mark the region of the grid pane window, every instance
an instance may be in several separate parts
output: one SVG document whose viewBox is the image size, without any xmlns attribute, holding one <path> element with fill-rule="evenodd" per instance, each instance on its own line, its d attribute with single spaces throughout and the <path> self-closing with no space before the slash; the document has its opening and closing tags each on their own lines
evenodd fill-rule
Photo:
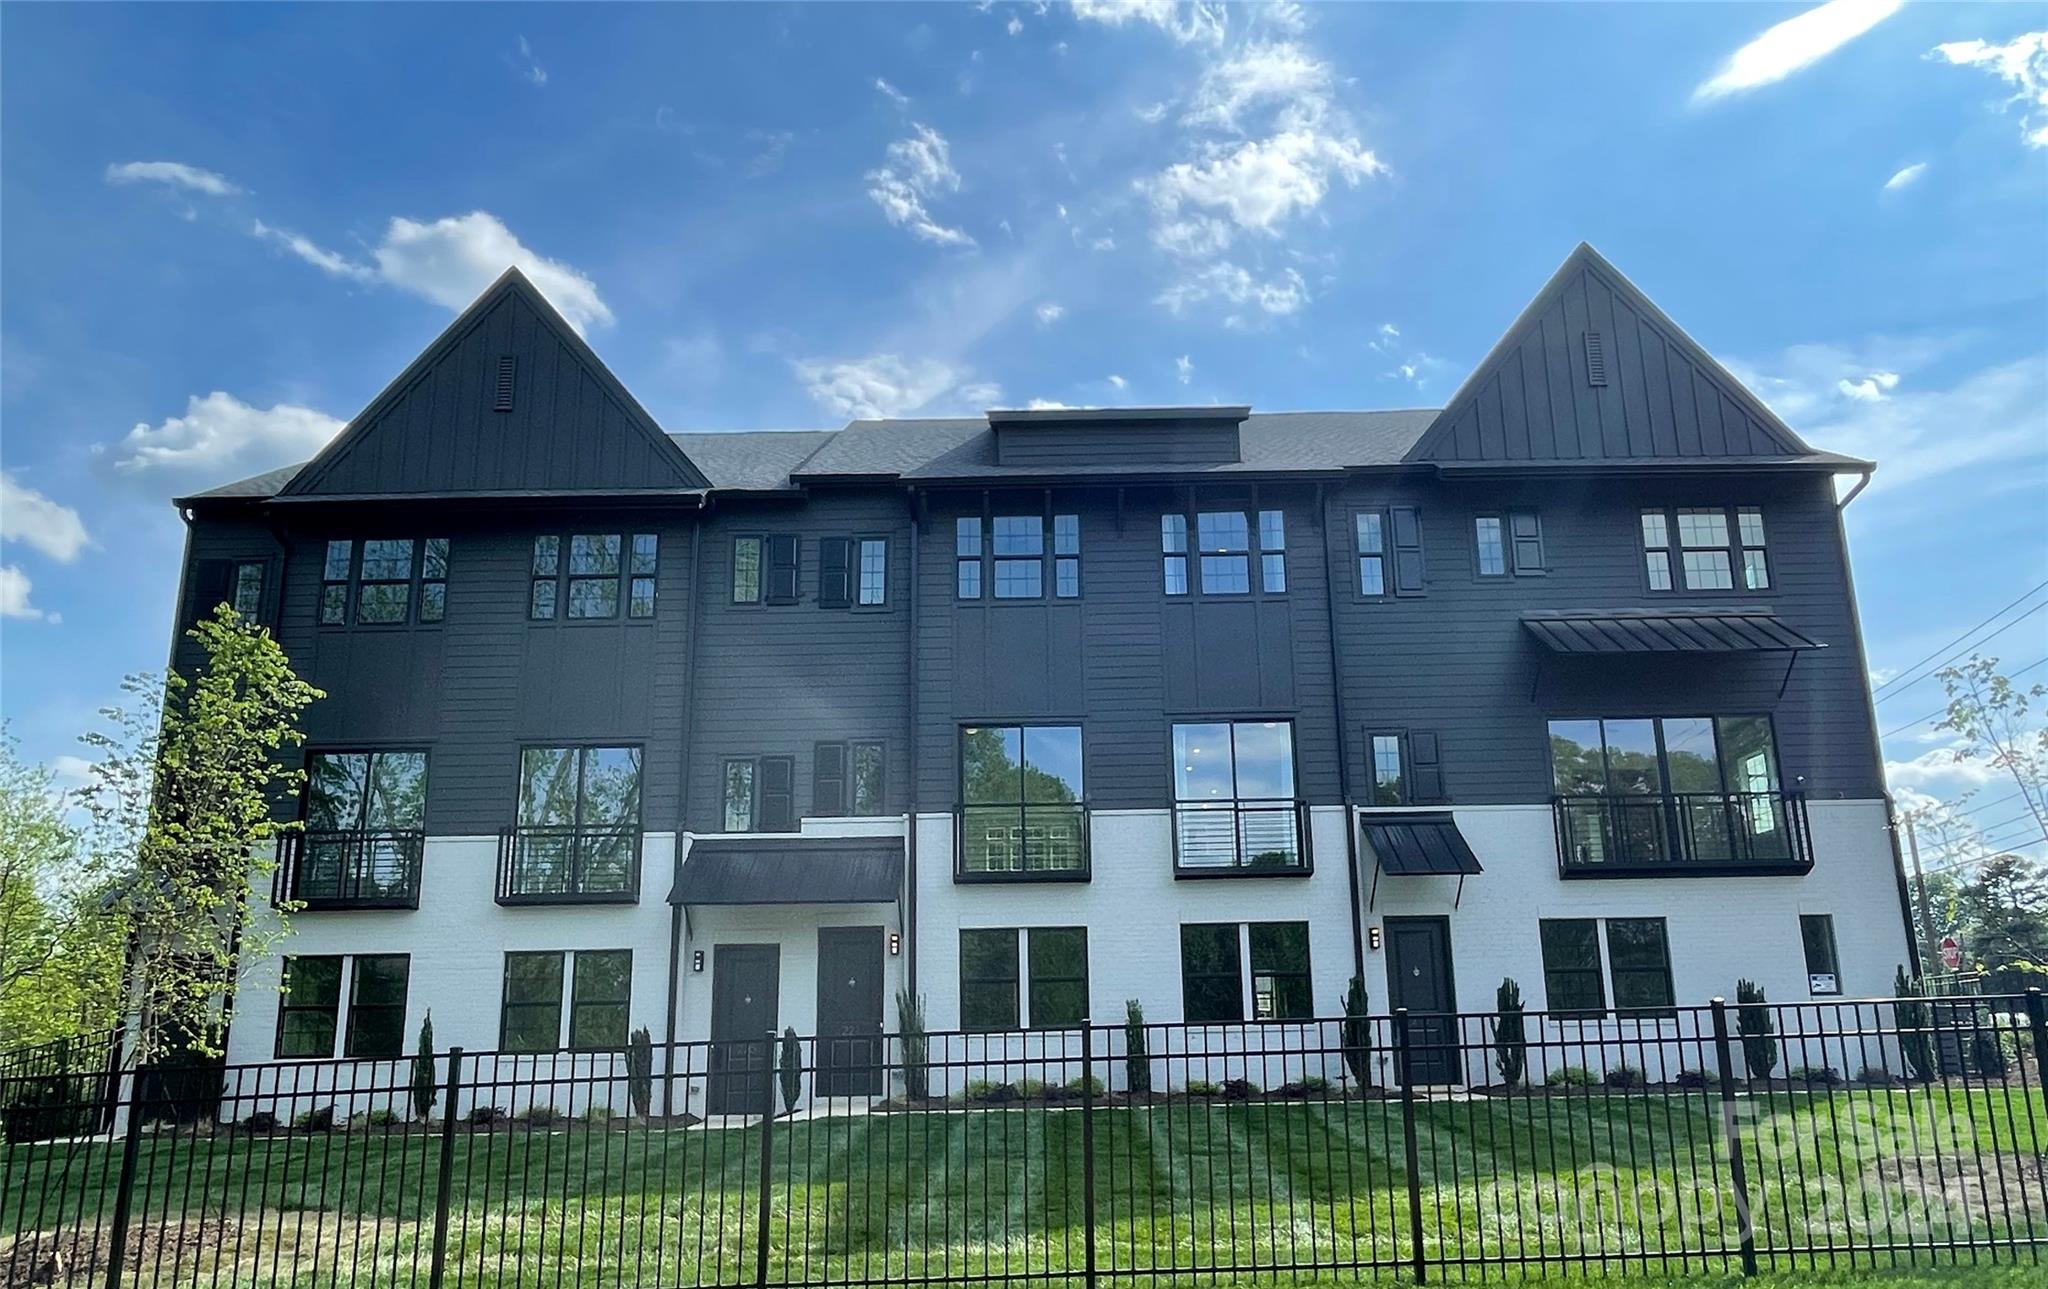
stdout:
<svg viewBox="0 0 2048 1289">
<path fill-rule="evenodd" d="M 232 605 L 237 614 L 245 618 L 255 618 L 259 613 L 262 606 L 265 565 L 260 562 L 245 562 L 235 565 L 232 587 Z"/>
<path fill-rule="evenodd" d="M 1645 555 L 1647 576 L 1651 590 L 1671 590 L 1673 585 L 1670 557 L 1670 534 L 1667 518 L 1662 511 L 1644 511 L 1640 516 L 1642 539 Z"/>
<path fill-rule="evenodd" d="M 994 1031 L 1016 1029 L 1020 1023 L 1018 934 L 1015 928 L 962 930 L 960 934 L 961 1028 L 971 1031 Z"/>
<path fill-rule="evenodd" d="M 1189 1023 L 1225 1023 L 1245 1020 L 1240 950 L 1240 931 L 1237 923 L 1181 925 L 1181 962 L 1183 986 L 1183 1019 Z"/>
<path fill-rule="evenodd" d="M 323 566 L 320 617 L 321 623 L 331 625 L 347 622 L 349 599 L 349 586 L 353 563 L 354 542 L 345 540 L 332 540 L 327 543 Z"/>
<path fill-rule="evenodd" d="M 860 539 L 857 545 L 858 559 L 858 579 L 856 600 L 859 605 L 880 605 L 885 602 L 887 585 L 887 540 L 878 538 Z"/>
<path fill-rule="evenodd" d="M 1244 594 L 1250 591 L 1249 551 L 1250 535 L 1246 514 L 1240 511 L 1202 512 L 1197 515 L 1197 538 L 1200 558 L 1201 588 L 1204 594 Z"/>
<path fill-rule="evenodd" d="M 577 951 L 573 961 L 568 1044 L 572 1050 L 620 1049 L 626 1047 L 631 976 L 631 952 L 627 950 Z"/>
<path fill-rule="evenodd" d="M 1087 866 L 1081 730 L 1078 726 L 969 727 L 962 730 L 962 864 L 971 873 L 1075 872 Z"/>
<path fill-rule="evenodd" d="M 1163 584 L 1167 595 L 1186 595 L 1189 589 L 1188 570 L 1188 537 L 1186 516 L 1178 514 L 1164 514 L 1161 523 L 1161 540 L 1163 556 Z"/>
<path fill-rule="evenodd" d="M 635 534 L 631 539 L 628 593 L 628 616 L 636 618 L 651 618 L 655 612 L 659 540 L 657 534 Z"/>
<path fill-rule="evenodd" d="M 1402 753 L 1402 737 L 1397 734 L 1377 734 L 1370 737 L 1373 767 L 1373 803 L 1380 805 L 1399 805 L 1404 803 L 1407 795 Z"/>
<path fill-rule="evenodd" d="M 1078 514 L 1060 514 L 1053 517 L 1053 542 L 1055 573 L 1055 595 L 1059 598 L 1074 598 L 1080 594 L 1080 528 Z"/>
<path fill-rule="evenodd" d="M 438 622 L 445 618 L 448 571 L 449 540 L 445 538 L 431 538 L 423 542 L 421 580 L 419 598 L 419 620 L 423 622 Z"/>
<path fill-rule="evenodd" d="M 345 1058 L 392 1060 L 403 1055 L 405 1010 L 409 971 L 409 956 L 401 955 L 363 955 L 353 958 L 350 1000 L 344 1053 Z"/>
<path fill-rule="evenodd" d="M 979 517 L 964 516 L 956 519 L 956 596 L 961 599 L 980 599 L 982 594 L 982 568 L 983 542 L 982 522 Z"/>
<path fill-rule="evenodd" d="M 409 539 L 395 540 L 379 539 L 363 541 L 358 581 L 356 621 L 374 625 L 406 622 L 411 592 L 415 543 Z"/>
<path fill-rule="evenodd" d="M 619 606 L 621 538 L 615 534 L 573 535 L 569 539 L 568 575 L 566 591 L 567 617 L 573 619 L 609 618 L 617 616 Z"/>
<path fill-rule="evenodd" d="M 1038 598 L 1043 592 L 1045 534 L 1043 520 L 1038 516 L 995 516 L 992 522 L 993 578 L 994 596 L 999 599 Z"/>
<path fill-rule="evenodd" d="M 1645 511 L 1641 515 L 1651 590 L 1672 590 L 1676 584 L 1693 591 L 1768 590 L 1772 583 L 1763 515 L 1759 507 L 1686 507 L 1668 511 Z M 1673 580 L 1671 535 L 1675 525 L 1678 583 Z"/>
<path fill-rule="evenodd" d="M 1757 507 L 1738 508 L 1738 530 L 1745 590 L 1767 590 L 1771 584 L 1762 513 Z"/>
<path fill-rule="evenodd" d="M 1600 968 L 1597 923 L 1592 919 L 1543 919 L 1538 923 L 1545 979 L 1546 1009 L 1553 1013 L 1596 1013 L 1605 1011 L 1605 997 Z"/>
<path fill-rule="evenodd" d="M 300 956 L 284 958 L 277 1045 L 279 1058 L 332 1059 L 335 1049 L 343 967 L 341 956 Z"/>
<path fill-rule="evenodd" d="M 754 535 L 734 538 L 733 547 L 731 598 L 734 603 L 760 603 L 762 596 L 762 538 Z"/>
<path fill-rule="evenodd" d="M 560 564 L 560 537 L 548 535 L 534 538 L 530 576 L 531 580 L 529 617 L 538 620 L 552 620 L 557 614 L 557 580 Z"/>
<path fill-rule="evenodd" d="M 1503 521 L 1499 516 L 1483 515 L 1475 519 L 1475 534 L 1478 573 L 1482 576 L 1503 576 L 1508 571 Z"/>
<path fill-rule="evenodd" d="M 1301 922 L 1249 924 L 1248 933 L 1254 1017 L 1265 1020 L 1307 1019 L 1315 1015 L 1310 973 L 1308 924 Z"/>
<path fill-rule="evenodd" d="M 1261 578 L 1262 590 L 1267 593 L 1283 593 L 1286 589 L 1286 541 L 1284 512 L 1277 510 L 1264 510 L 1259 513 L 1259 543 L 1261 554 Z"/>
<path fill-rule="evenodd" d="M 1358 570 L 1360 594 L 1367 596 L 1381 596 L 1387 593 L 1386 575 L 1385 522 L 1383 512 L 1369 511 L 1356 514 L 1354 521 L 1354 536 Z"/>
<path fill-rule="evenodd" d="M 1672 1015 L 1675 1002 L 1665 923 L 1663 918 L 1608 919 L 1606 927 L 1614 1003 L 1618 1010 Z"/>
<path fill-rule="evenodd" d="M 560 1044 L 563 995 L 564 953 L 557 951 L 539 952 L 509 952 L 505 954 L 502 999 L 500 1049 L 509 1052 L 554 1052 Z"/>
<path fill-rule="evenodd" d="M 1034 1029 L 1078 1025 L 1088 1020 L 1087 936 L 1084 927 L 1032 928 L 1027 933 L 1029 965 L 1029 1023 Z"/>
</svg>

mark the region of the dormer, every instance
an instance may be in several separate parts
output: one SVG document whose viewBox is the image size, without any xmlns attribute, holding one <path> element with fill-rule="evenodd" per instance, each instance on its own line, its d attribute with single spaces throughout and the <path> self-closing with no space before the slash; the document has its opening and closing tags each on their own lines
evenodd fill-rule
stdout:
<svg viewBox="0 0 2048 1289">
<path fill-rule="evenodd" d="M 987 413 L 999 465 L 1035 467 L 1197 465 L 1235 464 L 1241 460 L 1240 427 L 1251 410 L 1246 406 L 993 410 Z"/>
</svg>

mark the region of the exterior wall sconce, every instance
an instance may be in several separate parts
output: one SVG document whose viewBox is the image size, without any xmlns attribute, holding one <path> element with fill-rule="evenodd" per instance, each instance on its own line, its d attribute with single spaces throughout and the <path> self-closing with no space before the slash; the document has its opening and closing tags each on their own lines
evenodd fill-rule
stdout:
<svg viewBox="0 0 2048 1289">
<path fill-rule="evenodd" d="M 1368 928 L 1368 943 L 1371 951 L 1378 952 L 1382 946 L 1382 928 L 1378 925 L 1374 925 Z"/>
<path fill-rule="evenodd" d="M 902 937 L 900 931 L 891 931 L 888 940 L 889 955 L 893 957 L 901 955 Z"/>
<path fill-rule="evenodd" d="M 705 955 L 702 949 L 693 950 L 691 969 L 693 973 L 701 973 L 704 968 Z"/>
</svg>

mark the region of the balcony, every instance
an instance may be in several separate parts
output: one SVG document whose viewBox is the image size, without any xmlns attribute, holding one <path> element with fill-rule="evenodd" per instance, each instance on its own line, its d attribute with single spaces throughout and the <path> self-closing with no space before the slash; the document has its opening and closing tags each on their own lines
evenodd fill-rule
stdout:
<svg viewBox="0 0 2048 1289">
<path fill-rule="evenodd" d="M 1089 810 L 1083 802 L 1051 802 L 1016 805 L 963 805 L 956 811 L 956 883 L 1033 882 L 1085 882 L 1091 880 Z"/>
<path fill-rule="evenodd" d="M 642 836 L 637 824 L 592 827 L 524 826 L 503 829 L 500 840 L 496 901 L 503 905 L 590 904 L 636 904 L 639 898 Z"/>
<path fill-rule="evenodd" d="M 274 878 L 273 901 L 278 904 L 293 903 L 308 911 L 387 909 L 414 909 L 418 908 L 424 833 L 414 830 L 323 830 L 294 832 L 281 839 L 279 864 Z"/>
<path fill-rule="evenodd" d="M 1174 809 L 1174 866 L 1176 878 L 1200 878 L 1230 876 L 1304 876 L 1313 872 L 1306 802 L 1296 799 L 1261 799 L 1220 802 L 1180 802 Z"/>
<path fill-rule="evenodd" d="M 1797 875 L 1810 871 L 1813 860 L 1804 796 L 1798 792 L 1647 794 L 1555 797 L 1552 801 L 1563 878 Z"/>
</svg>

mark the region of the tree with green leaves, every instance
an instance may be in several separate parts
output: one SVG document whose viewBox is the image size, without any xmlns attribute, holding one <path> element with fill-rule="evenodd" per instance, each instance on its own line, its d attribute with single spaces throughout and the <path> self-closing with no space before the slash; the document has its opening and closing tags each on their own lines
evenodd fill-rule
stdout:
<svg viewBox="0 0 2048 1289">
<path fill-rule="evenodd" d="M 424 1122 L 429 1119 L 437 1099 L 438 1087 L 433 1043 L 434 1039 L 430 1008 L 423 1018 L 418 1036 L 416 1052 L 412 1068 L 410 1090 L 411 1107 L 414 1118 Z"/>
<path fill-rule="evenodd" d="M 1954 924 L 1972 964 L 1986 976 L 1986 988 L 1993 992 L 2019 992 L 2048 984 L 2048 883 L 2041 866 L 2017 854 L 2002 853 L 1985 861 L 1972 877 L 1958 885 L 1954 899 Z"/>
<path fill-rule="evenodd" d="M 295 825 L 279 821 L 281 806 L 298 792 L 305 775 L 296 767 L 302 712 L 324 694 L 297 676 L 271 633 L 222 605 L 188 632 L 205 659 L 189 678 L 170 671 L 161 684 L 140 674 L 122 682 L 130 704 L 102 710 L 108 726 L 81 738 L 97 755 L 80 796 L 94 852 L 105 868 L 128 939 L 129 1004 L 135 1015 L 131 1056 L 144 1064 L 176 1051 L 217 1057 L 221 1014 L 242 962 L 263 961 L 288 930 L 285 913 L 256 918 L 253 900 L 274 871 L 276 841 Z"/>
<path fill-rule="evenodd" d="M 1958 764 L 1981 764 L 2011 782 L 2026 814 L 2033 820 L 2035 836 L 2048 836 L 2048 724 L 2041 721 L 2036 710 L 2048 702 L 2048 686 L 2037 684 L 2023 689 L 1998 670 L 1999 659 L 1973 655 L 1967 663 L 1941 669 L 1937 674 L 1950 701 L 1933 729 L 1957 735 L 1950 754 Z"/>
<path fill-rule="evenodd" d="M 1494 1023 L 1494 1063 L 1504 1086 L 1511 1089 L 1520 1081 L 1526 1067 L 1526 1038 L 1524 1002 L 1518 982 L 1505 977 L 1497 990 L 1496 1015 Z"/>
</svg>

